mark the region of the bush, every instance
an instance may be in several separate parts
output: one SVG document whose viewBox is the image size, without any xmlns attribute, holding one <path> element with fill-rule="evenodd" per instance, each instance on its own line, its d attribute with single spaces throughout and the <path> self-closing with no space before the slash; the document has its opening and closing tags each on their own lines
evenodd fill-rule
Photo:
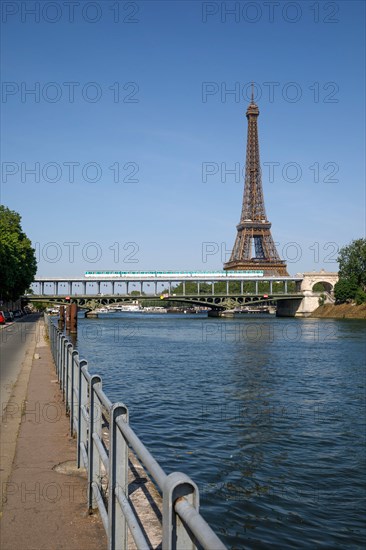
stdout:
<svg viewBox="0 0 366 550">
<path fill-rule="evenodd" d="M 355 300 L 357 305 L 360 305 L 366 302 L 366 294 L 362 289 L 358 289 L 358 290 L 355 296 Z"/>
<path fill-rule="evenodd" d="M 340 304 L 353 301 L 358 291 L 358 287 L 356 281 L 351 279 L 340 279 L 335 285 L 334 290 L 334 294 L 336 302 Z"/>
</svg>

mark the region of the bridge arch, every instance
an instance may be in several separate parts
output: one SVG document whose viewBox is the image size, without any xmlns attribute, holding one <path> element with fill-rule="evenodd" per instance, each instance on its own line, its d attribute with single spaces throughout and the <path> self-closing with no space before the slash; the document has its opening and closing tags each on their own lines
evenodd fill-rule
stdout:
<svg viewBox="0 0 366 550">
<path fill-rule="evenodd" d="M 303 279 L 301 285 L 301 292 L 317 292 L 316 285 L 321 284 L 323 287 L 323 291 L 333 293 L 334 287 L 338 279 L 338 273 L 334 272 L 327 272 L 323 269 L 319 272 L 308 272 L 303 274 Z"/>
<path fill-rule="evenodd" d="M 334 289 L 334 285 L 331 283 L 327 281 L 319 281 L 313 284 L 312 291 L 315 292 L 324 292 L 332 293 Z"/>
</svg>

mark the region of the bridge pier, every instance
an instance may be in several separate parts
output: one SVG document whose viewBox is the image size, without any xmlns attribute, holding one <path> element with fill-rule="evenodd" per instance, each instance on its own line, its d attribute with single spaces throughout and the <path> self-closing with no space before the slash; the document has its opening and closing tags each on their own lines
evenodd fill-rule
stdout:
<svg viewBox="0 0 366 550">
<path fill-rule="evenodd" d="M 207 315 L 209 316 L 207 317 L 218 317 L 222 316 L 222 311 L 218 310 L 211 309 L 212 310 L 209 310 Z"/>
<path fill-rule="evenodd" d="M 66 306 L 66 315 L 65 313 L 66 329 L 67 331 L 70 330 L 70 305 Z"/>
<path fill-rule="evenodd" d="M 314 293 L 309 291 L 305 291 L 303 298 L 288 300 L 277 300 L 277 306 L 276 317 L 309 317 L 312 313 L 319 305 L 319 301 L 320 293 Z"/>
<path fill-rule="evenodd" d="M 294 300 L 288 300 L 284 299 L 277 300 L 276 305 L 277 305 L 276 314 L 277 317 L 293 317 L 297 316 L 297 312 L 302 302 L 302 298 Z"/>
<path fill-rule="evenodd" d="M 72 303 L 70 306 L 70 333 L 72 334 L 76 334 L 77 332 L 77 317 L 78 307 L 76 303 Z"/>
<path fill-rule="evenodd" d="M 60 306 L 60 314 L 58 324 L 60 330 L 62 330 L 64 329 L 65 321 L 65 308 L 64 306 Z"/>
</svg>

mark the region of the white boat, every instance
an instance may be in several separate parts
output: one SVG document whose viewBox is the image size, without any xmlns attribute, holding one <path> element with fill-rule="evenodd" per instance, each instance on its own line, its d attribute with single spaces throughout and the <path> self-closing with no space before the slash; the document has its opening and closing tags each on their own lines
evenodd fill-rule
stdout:
<svg viewBox="0 0 366 550">
<path fill-rule="evenodd" d="M 142 309 L 139 304 L 126 304 L 122 305 L 118 305 L 114 306 L 114 311 L 119 312 L 141 312 Z"/>
<path fill-rule="evenodd" d="M 146 313 L 156 313 L 163 314 L 167 313 L 167 309 L 159 306 L 147 306 L 142 309 L 141 312 Z"/>
</svg>

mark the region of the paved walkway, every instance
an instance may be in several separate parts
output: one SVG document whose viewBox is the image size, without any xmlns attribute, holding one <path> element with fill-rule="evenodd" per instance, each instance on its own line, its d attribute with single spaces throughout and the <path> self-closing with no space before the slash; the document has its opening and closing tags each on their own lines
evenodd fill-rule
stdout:
<svg viewBox="0 0 366 550">
<path fill-rule="evenodd" d="M 104 528 L 98 515 L 88 516 L 86 505 L 86 478 L 74 468 L 76 452 L 76 443 L 69 435 L 69 422 L 65 414 L 48 343 L 44 339 L 44 331 L 40 330 L 30 373 L 26 402 L 21 405 L 22 415 L 21 422 L 12 470 L 6 485 L 6 496 L 3 487 L 4 502 L 1 522 L 0 543 L 1 550 L 105 550 L 107 546 Z"/>
</svg>

